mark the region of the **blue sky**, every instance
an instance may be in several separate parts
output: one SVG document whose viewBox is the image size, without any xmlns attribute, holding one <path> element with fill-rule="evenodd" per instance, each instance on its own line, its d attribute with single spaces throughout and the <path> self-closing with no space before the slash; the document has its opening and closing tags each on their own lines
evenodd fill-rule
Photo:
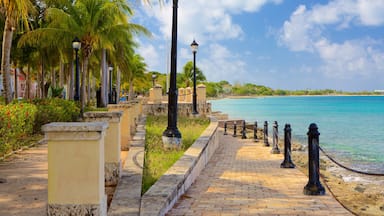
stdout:
<svg viewBox="0 0 384 216">
<path fill-rule="evenodd" d="M 279 89 L 295 90 L 300 89 L 331 89 L 349 91 L 384 89 L 384 0 L 222 0 L 179 0 L 178 19 L 178 71 L 181 71 L 186 62 L 192 60 L 193 56 L 190 49 L 191 42 L 195 39 L 200 44 L 197 56 L 197 65 L 204 73 L 209 81 L 227 80 L 233 84 L 240 83 L 253 83 Z M 170 69 L 167 63 L 170 47 L 172 12 L 171 0 L 161 7 L 157 5 L 157 0 L 153 0 L 152 6 L 143 6 L 135 5 L 135 18 L 131 21 L 143 25 L 153 33 L 153 37 L 149 39 L 141 37 L 138 40 L 140 46 L 137 51 L 145 58 L 149 71 L 157 71 L 165 73 Z"/>
</svg>

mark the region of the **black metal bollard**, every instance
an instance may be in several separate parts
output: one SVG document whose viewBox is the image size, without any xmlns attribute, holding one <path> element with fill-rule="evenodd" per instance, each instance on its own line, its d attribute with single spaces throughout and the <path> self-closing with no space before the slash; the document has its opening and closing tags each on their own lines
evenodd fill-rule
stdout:
<svg viewBox="0 0 384 216">
<path fill-rule="evenodd" d="M 307 195 L 323 195 L 325 194 L 325 190 L 323 186 L 321 184 L 319 180 L 320 175 L 319 164 L 319 138 L 320 132 L 319 134 L 317 124 L 314 123 L 310 124 L 308 134 L 307 132 L 308 138 L 308 154 L 309 180 L 307 184 L 304 188 L 304 194 Z"/>
<path fill-rule="evenodd" d="M 235 120 L 233 123 L 233 126 L 234 130 L 233 137 L 237 137 L 237 125 Z"/>
<path fill-rule="evenodd" d="M 291 128 L 290 124 L 286 124 L 284 130 L 284 161 L 282 162 L 280 167 L 283 168 L 295 168 L 295 166 L 291 159 Z"/>
<path fill-rule="evenodd" d="M 264 146 L 268 146 L 266 147 L 270 146 L 268 139 L 268 123 L 266 120 L 264 123 L 263 137 L 264 135 Z"/>
<path fill-rule="evenodd" d="M 257 121 L 255 121 L 253 129 L 254 141 L 257 142 L 258 141 L 257 132 Z"/>
<path fill-rule="evenodd" d="M 278 145 L 278 125 L 277 121 L 274 121 L 273 128 L 273 146 L 271 152 L 273 154 L 280 154 L 280 151 Z"/>
<path fill-rule="evenodd" d="M 246 121 L 243 121 L 242 134 L 241 140 L 242 139 L 247 139 L 246 132 Z"/>
<path fill-rule="evenodd" d="M 227 132 L 227 123 L 225 120 L 224 125 L 224 135 L 225 135 L 229 134 Z"/>
</svg>

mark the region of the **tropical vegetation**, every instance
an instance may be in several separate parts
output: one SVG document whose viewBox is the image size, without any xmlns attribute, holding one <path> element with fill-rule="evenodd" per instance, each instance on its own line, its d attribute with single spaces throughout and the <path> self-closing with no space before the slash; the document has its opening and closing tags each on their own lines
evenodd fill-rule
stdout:
<svg viewBox="0 0 384 216">
<path fill-rule="evenodd" d="M 41 133 L 41 126 L 50 122 L 63 122 L 76 121 L 81 111 L 74 101 L 71 101 L 58 98 L 52 98 L 50 99 L 36 99 L 32 101 L 16 101 L 6 105 L 0 105 L 0 158 L 9 153 L 35 142 L 37 138 L 42 138 L 38 135 Z"/>
<path fill-rule="evenodd" d="M 108 102 L 108 84 L 109 70 L 111 69 L 113 83 L 117 83 L 116 87 L 124 86 L 127 81 L 132 97 L 134 78 L 142 76 L 146 70 L 146 65 L 142 57 L 134 52 L 137 45 L 134 41 L 135 34 L 143 34 L 149 36 L 150 34 L 144 27 L 130 22 L 133 12 L 129 4 L 124 0 L 2 0 L 0 7 L 1 14 L 0 19 L 4 32 L 2 40 L 2 62 L 1 67 L 3 82 L 3 94 L 6 105 L 19 95 L 11 91 L 11 65 L 17 73 L 25 73 L 27 81 L 25 98 L 31 98 L 30 91 L 33 81 L 37 81 L 37 98 L 47 98 L 49 89 L 59 89 L 67 86 L 66 98 L 73 99 L 74 89 L 74 52 L 71 44 L 75 37 L 79 38 L 81 45 L 79 52 L 81 81 L 81 108 L 94 101 L 96 89 L 101 89 L 101 105 L 105 107 Z"/>
</svg>

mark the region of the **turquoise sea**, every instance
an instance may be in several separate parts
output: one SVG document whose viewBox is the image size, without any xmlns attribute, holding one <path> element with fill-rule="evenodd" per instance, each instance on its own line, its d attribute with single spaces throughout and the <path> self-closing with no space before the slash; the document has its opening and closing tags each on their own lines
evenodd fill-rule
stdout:
<svg viewBox="0 0 384 216">
<path fill-rule="evenodd" d="M 320 144 L 322 148 L 339 161 L 348 166 L 364 171 L 384 173 L 384 96 L 290 96 L 288 97 L 265 97 L 241 99 L 224 99 L 211 101 L 213 111 L 221 111 L 228 114 L 230 119 L 244 119 L 248 122 L 252 123 L 257 121 L 259 127 L 263 127 L 264 121 L 268 121 L 270 133 L 271 133 L 273 121 L 277 121 L 279 126 L 279 137 L 283 137 L 284 125 L 287 123 L 291 124 L 293 140 L 297 141 L 304 145 L 307 145 L 307 134 L 310 123 L 316 123 L 319 128 L 320 136 Z"/>
</svg>

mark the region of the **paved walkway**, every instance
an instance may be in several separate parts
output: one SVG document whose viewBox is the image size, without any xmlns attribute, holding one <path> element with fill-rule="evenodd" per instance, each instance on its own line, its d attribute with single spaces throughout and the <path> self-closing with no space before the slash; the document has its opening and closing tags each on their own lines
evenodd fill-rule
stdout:
<svg viewBox="0 0 384 216">
<path fill-rule="evenodd" d="M 169 213 L 169 215 L 302 215 L 351 215 L 328 193 L 324 196 L 303 196 L 303 188 L 309 179 L 297 169 L 281 169 L 280 164 L 283 159 L 283 155 L 276 155 L 270 154 L 270 147 L 263 147 L 261 142 L 255 143 L 250 140 L 243 140 L 229 136 L 220 135 L 220 147 L 213 156 L 211 161 L 201 175 L 187 192 Z M 17 154 L 8 159 L 7 162 L 0 162 L 0 215 L 35 216 L 46 214 L 47 192 L 47 145 L 43 144 Z"/>
<path fill-rule="evenodd" d="M 47 171 L 48 167 L 47 160 L 47 144 L 42 144 L 35 147 L 15 154 L 8 158 L 4 162 L 0 162 L 0 215 L 3 216 L 11 215 L 20 216 L 35 216 L 46 215 L 47 193 L 47 183 L 48 175 Z"/>
<path fill-rule="evenodd" d="M 281 169 L 280 164 L 283 160 L 283 155 L 270 154 L 271 147 L 263 147 L 261 142 L 255 143 L 250 140 L 243 140 L 229 136 L 220 135 L 220 146 L 205 169 L 188 191 L 175 205 L 168 215 L 256 215 L 329 215 L 353 215 L 345 209 L 332 197 L 328 191 L 325 196 L 311 196 L 303 195 L 303 188 L 309 179 L 297 169 Z"/>
</svg>

